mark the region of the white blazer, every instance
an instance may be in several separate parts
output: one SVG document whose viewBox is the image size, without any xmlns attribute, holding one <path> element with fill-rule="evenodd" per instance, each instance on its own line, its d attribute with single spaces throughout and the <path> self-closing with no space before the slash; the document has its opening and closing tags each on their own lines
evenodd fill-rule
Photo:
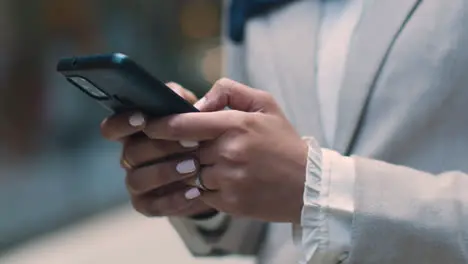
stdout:
<svg viewBox="0 0 468 264">
<path fill-rule="evenodd" d="M 318 21 L 321 12 L 315 0 L 301 0 L 293 3 L 277 11 L 251 20 L 247 26 L 246 41 L 241 45 L 235 45 L 226 40 L 226 75 L 254 87 L 266 90 L 274 95 L 290 120 L 302 135 L 314 137 L 325 146 L 353 158 L 356 166 L 356 176 L 351 250 L 347 263 L 357 264 L 384 263 L 468 264 L 468 190 L 468 109 L 468 0 L 376 0 L 365 12 L 352 40 L 340 100 L 336 135 L 333 147 L 325 145 L 324 134 L 321 125 L 315 85 L 315 56 Z M 215 248 L 234 253 L 257 254 L 260 263 L 294 263 L 298 250 L 292 245 L 290 224 L 270 224 L 268 233 L 264 236 L 265 224 L 245 219 L 232 219 L 227 228 L 217 239 L 206 239 L 196 229 L 196 223 L 186 219 L 173 219 L 173 223 L 194 253 L 209 254 Z"/>
</svg>

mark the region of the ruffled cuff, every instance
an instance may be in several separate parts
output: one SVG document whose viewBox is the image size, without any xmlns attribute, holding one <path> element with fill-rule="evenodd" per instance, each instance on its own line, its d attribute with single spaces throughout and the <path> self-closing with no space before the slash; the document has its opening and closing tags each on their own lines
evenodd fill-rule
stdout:
<svg viewBox="0 0 468 264">
<path fill-rule="evenodd" d="M 307 263 L 306 261 L 312 258 L 317 251 L 326 249 L 327 233 L 327 229 L 325 223 L 325 214 L 323 211 L 323 198 L 321 201 L 321 193 L 326 192 L 322 183 L 322 152 L 320 146 L 316 140 L 312 138 L 305 138 L 309 145 L 307 166 L 306 171 L 306 178 L 304 194 L 304 204 L 302 212 L 301 223 L 302 228 L 301 233 L 301 244 L 304 258 L 302 263 Z"/>
<path fill-rule="evenodd" d="M 354 161 L 350 158 L 341 156 L 339 153 L 325 149 L 321 149 L 318 143 L 314 139 L 306 138 L 309 148 L 306 179 L 304 193 L 304 204 L 301 221 L 301 245 L 303 254 L 302 263 L 340 263 L 346 259 L 351 245 L 351 238 L 352 218 L 354 211 L 354 180 L 355 176 Z M 297 226 L 295 232 L 298 233 Z"/>
</svg>

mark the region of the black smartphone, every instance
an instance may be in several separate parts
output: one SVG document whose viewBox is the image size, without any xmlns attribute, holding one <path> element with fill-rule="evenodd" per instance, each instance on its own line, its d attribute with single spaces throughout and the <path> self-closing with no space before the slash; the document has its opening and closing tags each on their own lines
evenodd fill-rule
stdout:
<svg viewBox="0 0 468 264">
<path fill-rule="evenodd" d="M 161 117 L 176 114 L 191 112 L 198 112 L 198 110 L 191 104 L 174 92 L 162 82 L 153 76 L 126 55 L 119 53 L 107 54 L 65 58 L 59 61 L 57 67 L 57 71 L 63 74 L 69 82 L 108 109 L 115 113 L 120 113 L 128 111 L 141 111 L 146 114 L 155 117 Z"/>
</svg>

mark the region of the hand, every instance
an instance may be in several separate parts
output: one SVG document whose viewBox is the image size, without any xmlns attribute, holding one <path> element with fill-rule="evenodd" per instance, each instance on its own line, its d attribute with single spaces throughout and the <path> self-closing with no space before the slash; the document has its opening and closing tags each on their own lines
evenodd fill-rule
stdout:
<svg viewBox="0 0 468 264">
<path fill-rule="evenodd" d="M 198 161 L 203 165 L 200 174 L 203 184 L 211 191 L 202 191 L 193 188 L 187 191 L 186 198 L 195 201 L 202 201 L 216 209 L 235 215 L 251 217 L 266 221 L 299 223 L 303 204 L 302 199 L 305 179 L 308 147 L 285 117 L 273 98 L 267 93 L 256 90 L 227 79 L 223 79 L 215 84 L 213 88 L 197 105 L 203 113 L 192 113 L 177 115 L 147 122 L 142 130 L 150 139 L 175 141 L 184 140 L 203 142 L 197 152 Z M 156 165 L 145 173 L 147 186 L 161 185 L 163 183 L 157 172 L 163 170 L 162 166 Z M 141 174 L 132 173 L 128 175 L 131 181 L 141 178 Z M 229 106 L 233 110 L 219 111 Z"/>
<path fill-rule="evenodd" d="M 147 216 L 190 216 L 214 210 L 200 201 L 188 201 L 184 195 L 188 187 L 182 180 L 195 176 L 196 171 L 189 171 L 191 163 L 184 166 L 185 173 L 179 177 L 175 169 L 180 161 L 180 157 L 162 161 L 154 165 L 155 161 L 179 154 L 188 158 L 198 146 L 197 142 L 183 142 L 150 139 L 140 132 L 148 118 L 140 113 L 127 113 L 108 118 L 102 124 L 101 130 L 105 138 L 122 142 L 124 146 L 122 156 L 122 165 L 127 171 L 126 184 L 131 196 L 132 203 L 136 210 Z M 197 99 L 194 94 L 174 83 L 169 83 L 168 86 L 185 99 L 193 104 Z M 160 184 L 154 185 L 148 179 L 157 178 Z M 193 162 L 193 166 L 197 167 L 199 165 Z"/>
</svg>

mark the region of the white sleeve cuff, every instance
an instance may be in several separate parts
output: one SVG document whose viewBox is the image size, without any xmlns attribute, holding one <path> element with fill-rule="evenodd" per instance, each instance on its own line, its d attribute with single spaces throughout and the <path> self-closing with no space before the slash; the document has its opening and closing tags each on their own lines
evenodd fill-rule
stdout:
<svg viewBox="0 0 468 264">
<path fill-rule="evenodd" d="M 229 217 L 225 213 L 221 212 L 218 212 L 217 214 L 209 218 L 205 219 L 196 220 L 192 220 L 195 225 L 204 230 L 209 231 L 216 231 L 222 228 L 223 226 L 227 221 Z"/>
<path fill-rule="evenodd" d="M 220 213 L 208 219 L 200 220 L 185 218 L 171 217 L 169 220 L 187 247 L 194 255 L 201 256 L 209 256 L 220 252 L 243 255 L 251 255 L 256 253 L 263 239 L 266 228 L 265 223 L 245 218 L 234 218 L 224 213 Z"/>
<path fill-rule="evenodd" d="M 338 153 L 334 151 L 326 149 L 320 149 L 319 145 L 313 139 L 308 139 L 309 145 L 309 150 L 305 188 L 304 195 L 304 204 L 301 222 L 303 259 L 301 263 L 328 264 L 337 264 L 347 259 L 351 244 L 351 232 L 354 209 L 354 188 L 355 176 L 354 159 L 342 156 Z"/>
</svg>

